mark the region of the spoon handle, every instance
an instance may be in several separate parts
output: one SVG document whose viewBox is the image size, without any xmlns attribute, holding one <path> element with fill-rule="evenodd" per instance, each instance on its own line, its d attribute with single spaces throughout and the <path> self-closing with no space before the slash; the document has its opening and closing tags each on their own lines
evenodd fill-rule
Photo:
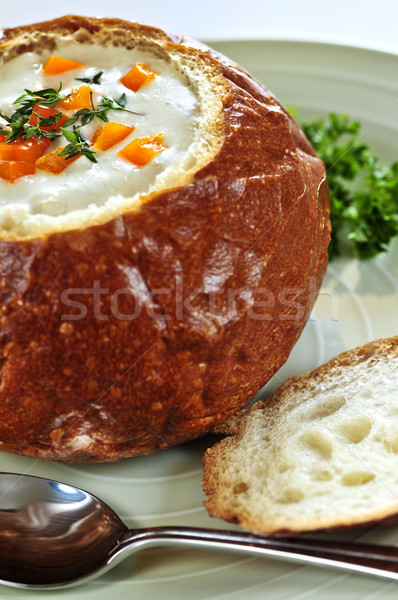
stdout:
<svg viewBox="0 0 398 600">
<path fill-rule="evenodd" d="M 306 538 L 296 538 L 282 537 L 268 538 L 248 533 L 231 532 L 220 530 L 178 527 L 155 527 L 138 530 L 129 530 L 121 540 L 116 554 L 127 552 L 132 553 L 145 548 L 157 546 L 179 546 L 201 548 L 246 553 L 319 566 L 329 567 L 398 580 L 398 548 L 391 546 L 382 546 L 366 544 L 322 541 Z"/>
</svg>

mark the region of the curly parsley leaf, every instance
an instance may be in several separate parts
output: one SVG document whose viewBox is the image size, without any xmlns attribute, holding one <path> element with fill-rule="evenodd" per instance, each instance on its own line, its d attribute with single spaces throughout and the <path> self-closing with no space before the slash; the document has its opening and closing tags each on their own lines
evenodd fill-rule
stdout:
<svg viewBox="0 0 398 600">
<path fill-rule="evenodd" d="M 381 165 L 378 158 L 367 143 L 360 139 L 361 124 L 344 114 L 331 113 L 326 119 L 318 119 L 305 122 L 301 127 L 318 154 L 325 164 L 330 192 L 332 235 L 329 252 L 331 258 L 346 254 L 353 254 L 362 259 L 370 258 L 388 249 L 391 240 L 398 235 L 398 161 L 389 166 Z"/>
</svg>

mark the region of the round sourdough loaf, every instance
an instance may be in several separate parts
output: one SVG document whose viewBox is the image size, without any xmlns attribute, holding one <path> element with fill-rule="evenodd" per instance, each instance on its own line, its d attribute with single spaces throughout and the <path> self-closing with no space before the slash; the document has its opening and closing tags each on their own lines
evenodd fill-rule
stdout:
<svg viewBox="0 0 398 600">
<path fill-rule="evenodd" d="M 126 195 L 113 204 L 100 203 L 57 216 L 32 214 L 9 210 L 0 220 L 0 445 L 4 451 L 61 461 L 110 461 L 160 450 L 203 434 L 242 407 L 285 361 L 308 319 L 326 269 L 329 237 L 328 195 L 324 167 L 295 122 L 272 94 L 243 69 L 201 44 L 145 26 L 120 20 L 68 16 L 52 21 L 5 30 L 0 40 L 2 66 L 26 53 L 56 54 L 61 38 L 81 46 L 81 61 L 92 44 L 102 45 L 104 53 L 123 46 L 128 50 L 140 49 L 174 66 L 198 100 L 198 117 L 185 158 L 139 193 Z M 16 190 L 16 182 L 2 188 Z M 7 190 L 0 201 L 7 203 Z M 38 192 L 46 197 L 46 186 Z"/>
</svg>

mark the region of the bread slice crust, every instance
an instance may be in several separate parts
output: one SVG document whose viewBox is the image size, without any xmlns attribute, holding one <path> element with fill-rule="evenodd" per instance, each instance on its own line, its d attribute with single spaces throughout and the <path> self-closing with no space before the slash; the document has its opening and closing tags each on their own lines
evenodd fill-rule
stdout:
<svg viewBox="0 0 398 600">
<path fill-rule="evenodd" d="M 273 95 L 241 68 L 206 47 L 150 27 L 120 20 L 67 16 L 55 20 L 4 31 L 0 43 L 0 55 L 7 60 L 23 52 L 54 43 L 54 36 L 70 34 L 83 44 L 92 39 L 129 46 L 138 39 L 164 53 L 180 53 L 188 60 L 204 66 L 218 80 L 222 110 L 216 123 L 218 148 L 175 186 L 146 196 L 139 205 L 96 223 L 86 223 L 26 239 L 13 238 L 3 231 L 0 242 L 0 434 L 1 450 L 68 462 L 112 461 L 131 456 L 150 453 L 199 436 L 242 407 L 285 361 L 309 316 L 326 269 L 330 228 L 328 194 L 324 168 L 299 128 Z M 96 305 L 95 287 L 100 290 L 100 303 Z M 263 302 L 252 317 L 256 300 Z"/>
</svg>

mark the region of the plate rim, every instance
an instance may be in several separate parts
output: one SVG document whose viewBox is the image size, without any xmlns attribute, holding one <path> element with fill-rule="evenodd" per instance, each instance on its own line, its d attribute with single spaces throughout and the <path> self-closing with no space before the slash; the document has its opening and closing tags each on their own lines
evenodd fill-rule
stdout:
<svg viewBox="0 0 398 600">
<path fill-rule="evenodd" d="M 355 38 L 351 38 L 330 36 L 321 36 L 303 34 L 302 36 L 295 34 L 283 33 L 285 32 L 264 34 L 245 32 L 235 32 L 230 34 L 223 34 L 199 37 L 201 42 L 211 47 L 212 44 L 225 43 L 236 43 L 240 44 L 247 43 L 263 43 L 276 42 L 289 44 L 316 45 L 327 47 L 326 46 L 350 50 L 363 50 L 391 56 L 398 57 L 398 45 L 394 46 L 373 41 L 368 41 Z"/>
<path fill-rule="evenodd" d="M 394 61 L 398 58 L 398 48 L 393 52 L 381 48 L 343 43 L 325 39 L 319 40 L 320 39 L 301 38 L 286 36 L 281 36 L 268 36 L 238 37 L 240 38 L 230 37 L 214 37 L 202 41 L 211 47 L 212 44 L 235 43 L 242 47 L 246 44 L 266 44 L 279 43 L 289 45 L 301 45 L 302 47 L 313 48 L 322 46 L 327 51 L 332 52 L 338 48 L 349 52 L 358 51 L 359 55 L 364 56 L 363 51 L 367 51 L 375 53 L 380 60 L 385 56 L 393 57 Z M 109 593 L 116 592 L 121 600 L 133 599 L 136 594 L 140 595 L 138 583 L 143 586 L 149 583 L 139 581 L 135 582 L 131 580 L 127 581 L 116 581 L 103 579 L 101 583 L 104 589 L 100 590 L 99 586 L 100 579 L 96 582 L 92 582 L 92 586 L 85 588 L 73 588 L 65 593 L 64 600 L 74 600 L 80 597 L 80 591 L 82 599 L 87 594 L 87 598 L 93 594 L 97 594 L 98 598 L 106 597 Z M 239 589 L 234 593 L 226 592 L 226 597 L 237 598 L 244 595 L 249 599 L 259 598 L 266 594 L 271 600 L 278 595 L 272 589 L 267 591 L 268 582 L 265 578 L 260 584 L 247 588 L 243 587 Z M 145 592 L 147 592 L 155 598 L 161 597 L 160 587 L 162 584 L 155 580 L 153 588 L 148 587 Z M 318 583 L 311 583 L 312 570 L 310 576 L 306 575 L 309 579 L 304 595 L 308 594 L 312 591 L 317 593 Z M 370 583 L 370 589 L 369 596 L 376 598 L 382 590 L 384 585 L 393 585 L 391 584 L 385 584 L 380 580 L 375 594 L 371 592 L 372 588 Z M 5 597 L 14 598 L 11 588 L 4 589 Z M 45 464 L 46 470 L 52 471 L 53 467 L 58 468 L 53 463 Z M 95 494 L 96 485 L 90 483 L 90 486 L 85 486 Z M 332 587 L 333 591 L 335 575 L 331 571 Z M 188 576 L 188 582 L 190 577 L 195 578 L 196 573 L 189 572 Z M 224 597 L 224 591 L 220 588 L 220 598 Z M 54 596 L 51 592 L 48 597 L 55 598 L 55 594 L 60 592 L 54 592 Z M 285 587 L 281 583 L 281 590 L 286 590 L 289 588 Z M 183 586 L 182 593 L 188 589 L 188 583 L 187 587 Z M 77 481 L 76 485 L 80 485 L 78 476 L 76 476 Z M 102 491 L 102 483 L 98 481 L 98 486 L 100 486 Z M 82 472 L 82 476 L 87 477 L 87 473 Z M 69 476 L 63 479 L 69 481 Z M 171 576 L 175 579 L 178 580 L 178 577 Z M 276 585 L 278 585 L 277 581 L 278 577 L 276 577 Z M 326 579 L 326 585 L 328 585 L 328 579 Z M 21 592 L 21 598 L 25 591 Z M 292 573 L 289 568 L 288 574 Z M 322 591 L 322 581 L 320 586 Z M 114 486 L 115 482 L 110 484 Z M 329 591 L 327 595 L 329 598 Z M 337 581 L 338 573 L 336 577 Z"/>
</svg>

